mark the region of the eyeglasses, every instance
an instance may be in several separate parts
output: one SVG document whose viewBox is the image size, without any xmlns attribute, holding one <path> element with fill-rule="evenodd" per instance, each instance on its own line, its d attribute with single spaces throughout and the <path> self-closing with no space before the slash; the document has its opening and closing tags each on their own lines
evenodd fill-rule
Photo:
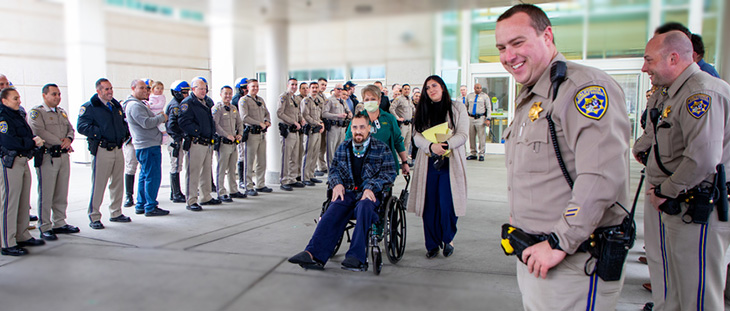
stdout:
<svg viewBox="0 0 730 311">
<path fill-rule="evenodd" d="M 344 88 L 334 88 L 337 90 L 344 90 Z"/>
</svg>

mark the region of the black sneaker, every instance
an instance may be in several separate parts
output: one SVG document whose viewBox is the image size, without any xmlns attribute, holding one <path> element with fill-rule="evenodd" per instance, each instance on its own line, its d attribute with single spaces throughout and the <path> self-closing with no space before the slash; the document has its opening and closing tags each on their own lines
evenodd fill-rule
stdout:
<svg viewBox="0 0 730 311">
<path fill-rule="evenodd" d="M 258 192 L 254 189 L 249 189 L 251 190 L 246 190 L 246 191 L 245 195 L 250 196 L 257 196 L 258 194 Z"/>
<path fill-rule="evenodd" d="M 122 214 L 121 215 L 108 219 L 112 222 L 119 222 L 126 223 L 131 222 L 131 218 Z"/>
<path fill-rule="evenodd" d="M 155 207 L 152 211 L 148 212 L 145 212 L 145 216 L 148 217 L 161 216 L 168 215 L 170 212 L 167 210 L 161 209 L 157 207 Z"/>
<path fill-rule="evenodd" d="M 342 269 L 346 270 L 359 272 L 366 271 L 367 271 L 368 267 L 368 263 L 363 263 L 354 257 L 346 257 L 344 261 L 342 263 Z"/>
</svg>

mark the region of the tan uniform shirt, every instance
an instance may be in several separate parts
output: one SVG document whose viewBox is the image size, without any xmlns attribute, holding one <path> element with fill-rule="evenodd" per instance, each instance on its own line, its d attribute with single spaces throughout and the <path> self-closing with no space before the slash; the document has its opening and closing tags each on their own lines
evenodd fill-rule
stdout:
<svg viewBox="0 0 730 311">
<path fill-rule="evenodd" d="M 730 143 L 725 143 L 730 141 L 730 119 L 726 115 L 730 99 L 730 87 L 723 81 L 703 73 L 696 64 L 692 64 L 681 74 L 667 90 L 665 99 L 657 104 L 657 109 L 661 112 L 656 135 L 660 157 L 666 169 L 674 173 L 670 176 L 665 175 L 658 166 L 654 154 L 650 155 L 647 164 L 647 174 L 648 182 L 653 185 L 661 185 L 661 194 L 671 197 L 675 197 L 685 190 L 695 187 L 703 181 L 712 182 L 717 164 L 722 163 L 730 166 Z M 653 125 L 650 121 L 647 125 L 648 131 L 653 131 Z"/>
<path fill-rule="evenodd" d="M 286 124 L 291 125 L 295 123 L 300 123 L 302 119 L 302 114 L 298 104 L 294 101 L 294 96 L 287 92 L 285 92 L 280 95 L 279 103 L 277 111 L 277 115 L 280 121 Z"/>
<path fill-rule="evenodd" d="M 623 92 L 618 84 L 608 75 L 597 69 L 568 62 L 567 76 L 554 100 L 551 91 L 550 70 L 546 70 L 532 88 L 523 86 L 516 101 L 516 109 L 514 119 L 504 133 L 508 179 L 508 194 L 512 224 L 532 234 L 546 234 L 553 232 L 558 235 L 560 248 L 572 255 L 597 227 L 619 224 L 626 214 L 614 202 L 627 206 L 629 172 L 628 159 L 630 128 Z M 547 114 L 554 120 L 558 143 L 568 172 L 574 182 L 574 189 L 570 188 L 559 167 L 548 129 Z M 567 61 L 562 54 L 558 54 L 552 62 Z"/>
<path fill-rule="evenodd" d="M 324 106 L 323 111 L 323 119 L 336 120 L 342 120 L 347 119 L 340 117 L 336 115 L 344 113 L 350 113 L 349 109 L 344 101 L 345 100 L 339 100 L 332 96 L 327 101 Z"/>
<path fill-rule="evenodd" d="M 412 120 L 415 108 L 410 99 L 405 96 L 400 96 L 391 103 L 390 109 L 390 113 L 397 117 L 403 118 L 405 120 Z"/>
<path fill-rule="evenodd" d="M 217 134 L 222 137 L 235 136 L 243 133 L 243 125 L 238 110 L 235 105 L 231 104 L 227 106 L 223 103 L 219 101 L 211 110 L 215 124 Z"/>
<path fill-rule="evenodd" d="M 265 102 L 263 98 L 257 95 L 253 97 L 249 94 L 248 94 L 239 100 L 239 107 L 241 115 L 242 121 L 245 125 L 255 125 L 259 126 L 261 123 L 270 122 L 270 115 L 266 107 Z"/>
<path fill-rule="evenodd" d="M 666 88 L 657 88 L 648 99 L 646 109 L 645 123 L 646 125 L 641 136 L 637 139 L 632 148 L 632 152 L 635 156 L 641 152 L 647 152 L 651 149 L 654 144 L 654 130 L 652 124 L 650 120 L 650 115 L 649 111 L 653 108 L 657 107 L 660 102 L 666 100 Z"/>
<path fill-rule="evenodd" d="M 302 101 L 303 117 L 307 123 L 313 126 L 322 123 L 322 115 L 323 105 L 318 97 L 313 97 L 309 96 Z"/>
<path fill-rule="evenodd" d="M 474 115 L 474 106 L 476 102 L 476 114 L 484 115 L 488 118 L 492 117 L 491 116 L 491 112 L 489 96 L 484 93 L 477 94 L 473 93 L 468 94 L 466 98 L 466 109 L 469 115 L 472 116 Z"/>
<path fill-rule="evenodd" d="M 301 107 L 301 102 L 305 97 L 300 94 L 298 94 L 293 97 L 294 102 Z"/>
<path fill-rule="evenodd" d="M 54 145 L 61 145 L 63 137 L 73 140 L 75 132 L 68 118 L 68 114 L 61 108 L 57 106 L 54 112 L 50 107 L 43 104 L 33 107 L 28 114 L 28 122 L 34 134 L 45 140 L 44 147 L 49 148 Z"/>
</svg>

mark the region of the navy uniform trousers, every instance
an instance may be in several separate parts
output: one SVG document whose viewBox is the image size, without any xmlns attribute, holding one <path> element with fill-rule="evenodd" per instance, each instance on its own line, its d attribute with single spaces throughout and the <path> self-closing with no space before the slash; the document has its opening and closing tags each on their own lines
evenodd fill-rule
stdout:
<svg viewBox="0 0 730 311">
<path fill-rule="evenodd" d="M 426 185 L 426 196 L 422 218 L 424 227 L 425 245 L 427 250 L 431 250 L 437 248 L 449 243 L 453 240 L 457 230 L 456 224 L 458 219 L 455 215 L 451 191 L 448 163 L 439 170 L 434 167 L 434 158 L 428 158 L 428 169 Z"/>
<path fill-rule="evenodd" d="M 352 237 L 350 247 L 346 255 L 348 257 L 355 257 L 361 262 L 365 262 L 366 258 L 367 234 L 372 224 L 380 219 L 374 209 L 379 205 L 380 199 L 374 202 L 367 199 L 363 200 L 357 200 L 357 193 L 352 191 L 345 191 L 344 200 L 332 201 L 319 222 L 311 239 L 305 250 L 311 253 L 315 258 L 325 264 L 332 254 L 338 240 L 343 234 L 349 219 L 356 216 L 356 223 Z"/>
</svg>

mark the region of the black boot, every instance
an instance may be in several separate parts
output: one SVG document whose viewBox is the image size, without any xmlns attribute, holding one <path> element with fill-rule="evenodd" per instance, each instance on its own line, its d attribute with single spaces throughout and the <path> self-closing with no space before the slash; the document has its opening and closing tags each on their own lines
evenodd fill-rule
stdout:
<svg viewBox="0 0 730 311">
<path fill-rule="evenodd" d="M 216 192 L 217 194 L 217 190 L 214 177 L 213 176 L 212 171 L 211 174 L 211 190 L 212 192 Z"/>
<path fill-rule="evenodd" d="M 239 188 L 245 190 L 246 188 L 246 186 L 244 178 L 244 163 L 241 161 L 240 161 L 236 164 L 238 164 L 237 169 L 238 173 L 238 177 L 239 185 L 238 183 Z"/>
<path fill-rule="evenodd" d="M 135 205 L 133 198 L 134 194 L 134 189 L 135 175 L 133 175 L 125 174 L 125 187 L 126 197 L 124 205 L 124 207 L 130 207 Z"/>
<path fill-rule="evenodd" d="M 175 203 L 186 203 L 186 199 L 185 197 L 181 192 L 180 181 L 180 177 L 179 173 L 171 173 L 170 176 L 171 191 L 170 200 Z"/>
</svg>

